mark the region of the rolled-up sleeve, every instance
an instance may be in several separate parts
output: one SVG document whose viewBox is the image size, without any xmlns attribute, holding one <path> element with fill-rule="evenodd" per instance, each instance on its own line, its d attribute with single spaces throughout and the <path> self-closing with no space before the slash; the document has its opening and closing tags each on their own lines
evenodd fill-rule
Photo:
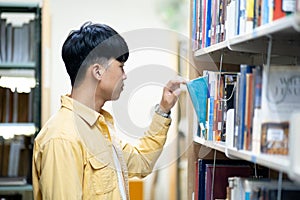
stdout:
<svg viewBox="0 0 300 200">
<path fill-rule="evenodd" d="M 155 164 L 163 149 L 163 147 L 166 141 L 168 131 L 171 123 L 171 119 L 163 117 L 157 114 L 154 114 L 153 118 L 148 130 L 145 133 L 143 137 L 139 139 L 138 145 L 134 146 L 127 143 L 123 144 L 122 148 L 125 160 L 127 164 L 129 177 L 137 176 L 141 178 L 146 176 L 151 173 Z"/>
</svg>

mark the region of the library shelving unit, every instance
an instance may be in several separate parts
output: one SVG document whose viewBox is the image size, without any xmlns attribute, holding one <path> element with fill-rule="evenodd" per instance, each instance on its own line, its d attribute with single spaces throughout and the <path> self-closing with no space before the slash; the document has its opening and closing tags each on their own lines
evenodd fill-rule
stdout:
<svg viewBox="0 0 300 200">
<path fill-rule="evenodd" d="M 0 169 L 1 167 L 0 184 L 0 197 L 4 196 L 9 198 L 10 193 L 16 194 L 16 191 L 22 194 L 27 191 L 32 192 L 31 179 L 31 160 L 33 143 L 33 139 L 41 127 L 41 8 L 39 4 L 35 3 L 2 3 L 0 5 L 1 30 L 0 51 L 0 91 L 1 95 L 0 114 L 0 131 L 1 145 L 0 150 L 1 154 Z"/>
<path fill-rule="evenodd" d="M 190 80 L 200 75 L 203 70 L 209 69 L 212 64 L 215 66 L 221 64 L 238 65 L 242 64 L 255 65 L 260 65 L 265 64 L 267 68 L 272 64 L 299 65 L 300 53 L 300 10 L 293 13 L 268 23 L 255 28 L 252 31 L 231 37 L 207 47 L 203 48 L 193 49 L 192 53 L 193 58 L 196 62 L 198 67 L 191 67 L 190 74 Z M 280 173 L 285 173 L 291 180 L 300 183 L 300 157 L 296 155 L 300 151 L 299 142 L 299 126 L 295 125 L 300 121 L 290 122 L 289 142 L 289 151 L 288 155 L 274 155 L 257 152 L 242 150 L 229 146 L 226 142 L 216 141 L 208 141 L 197 136 L 197 121 L 196 116 L 191 110 L 189 118 L 189 139 L 193 144 L 189 151 L 188 172 L 188 199 L 193 199 L 194 190 L 195 162 L 199 157 L 201 146 L 204 146 L 218 152 L 230 159 L 240 159 L 264 166 Z M 190 7 L 191 13 L 191 27 L 195 26 L 195 21 L 192 12 L 196 11 L 195 6 L 195 2 L 202 2 L 200 1 L 191 1 Z M 295 114 L 298 118 L 294 118 L 299 119 L 299 114 Z M 192 104 L 189 109 L 193 110 Z"/>
</svg>

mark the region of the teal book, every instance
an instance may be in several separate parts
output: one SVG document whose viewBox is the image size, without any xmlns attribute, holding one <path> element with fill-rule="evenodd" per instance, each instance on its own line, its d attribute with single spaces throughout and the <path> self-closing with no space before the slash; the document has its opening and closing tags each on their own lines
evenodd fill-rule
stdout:
<svg viewBox="0 0 300 200">
<path fill-rule="evenodd" d="M 208 83 L 207 76 L 201 76 L 186 83 L 187 87 L 193 106 L 197 116 L 198 121 L 200 128 L 200 135 L 198 135 L 198 136 L 206 138 L 206 129 L 207 105 L 207 101 Z"/>
</svg>

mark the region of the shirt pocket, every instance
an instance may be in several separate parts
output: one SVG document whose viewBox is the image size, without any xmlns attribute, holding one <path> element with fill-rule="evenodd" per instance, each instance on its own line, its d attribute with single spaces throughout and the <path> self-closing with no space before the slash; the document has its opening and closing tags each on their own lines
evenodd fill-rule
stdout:
<svg viewBox="0 0 300 200">
<path fill-rule="evenodd" d="M 102 163 L 95 159 L 96 158 L 92 158 L 89 160 L 90 166 L 91 164 L 92 174 L 91 179 L 93 187 L 96 193 L 97 194 L 101 195 L 102 194 L 106 194 L 112 192 L 116 187 L 116 181 L 117 183 L 116 177 L 116 173 L 114 169 L 110 164 L 111 163 Z"/>
</svg>

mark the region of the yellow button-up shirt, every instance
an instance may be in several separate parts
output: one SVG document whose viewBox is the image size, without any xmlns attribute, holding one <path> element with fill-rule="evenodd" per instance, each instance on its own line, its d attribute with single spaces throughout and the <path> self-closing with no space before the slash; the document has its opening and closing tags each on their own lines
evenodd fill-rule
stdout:
<svg viewBox="0 0 300 200">
<path fill-rule="evenodd" d="M 162 150 L 171 121 L 170 119 L 154 114 L 152 121 L 149 128 L 145 133 L 143 137 L 139 139 L 139 145 L 133 146 L 127 143 L 123 143 L 110 133 L 114 130 L 112 116 L 107 112 L 103 110 L 97 112 L 78 102 L 67 96 L 63 96 L 61 100 L 62 105 L 60 110 L 47 122 L 35 139 L 34 144 L 32 172 L 34 196 L 35 200 L 46 199 L 61 200 L 68 199 L 72 200 L 79 199 L 109 199 L 114 200 L 121 199 L 120 189 L 118 182 L 117 170 L 113 157 L 113 151 L 115 148 L 120 163 L 124 180 L 124 186 L 128 200 L 128 177 L 144 177 L 150 173 Z"/>
</svg>

